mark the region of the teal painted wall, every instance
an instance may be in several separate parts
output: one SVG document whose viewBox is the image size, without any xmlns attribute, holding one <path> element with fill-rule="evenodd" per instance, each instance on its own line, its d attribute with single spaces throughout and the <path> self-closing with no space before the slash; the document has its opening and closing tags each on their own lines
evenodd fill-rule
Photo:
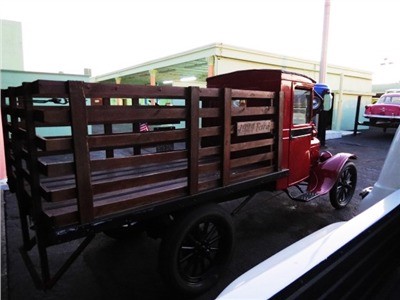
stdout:
<svg viewBox="0 0 400 300">
<path fill-rule="evenodd" d="M 8 70 L 2 69 L 0 72 L 1 89 L 5 89 L 9 87 L 13 87 L 20 86 L 24 82 L 30 82 L 41 79 L 44 80 L 56 80 L 63 81 L 72 80 L 83 81 L 88 82 L 90 77 L 87 75 L 70 74 L 58 73 L 31 72 L 13 70 Z"/>
<path fill-rule="evenodd" d="M 5 89 L 9 87 L 15 87 L 19 86 L 24 82 L 32 82 L 40 79 L 43 80 L 53 80 L 64 81 L 71 80 L 82 81 L 89 82 L 89 76 L 87 75 L 66 74 L 60 73 L 29 72 L 12 70 L 0 70 L 1 89 Z M 44 136 L 66 136 L 71 135 L 71 131 L 70 127 L 54 127 L 50 128 L 37 128 L 37 135 Z M 91 132 L 91 125 L 88 129 L 89 135 Z M 47 105 L 59 105 L 50 103 Z"/>
</svg>

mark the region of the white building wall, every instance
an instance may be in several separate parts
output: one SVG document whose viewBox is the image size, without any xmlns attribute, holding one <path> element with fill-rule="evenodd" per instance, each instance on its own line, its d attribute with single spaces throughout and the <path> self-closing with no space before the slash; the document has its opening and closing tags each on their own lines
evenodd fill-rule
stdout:
<svg viewBox="0 0 400 300">
<path fill-rule="evenodd" d="M 0 69 L 17 70 L 23 70 L 24 68 L 23 52 L 22 33 L 22 27 L 20 22 L 4 20 L 0 20 L 1 24 L 0 28 L 1 32 L 0 37 L 1 50 Z"/>
<path fill-rule="evenodd" d="M 316 80 L 319 78 L 319 62 L 281 55 L 216 43 L 175 55 L 121 70 L 101 76 L 96 77 L 94 81 L 104 81 L 119 77 L 129 77 L 131 81 L 136 74 L 136 78 L 143 78 L 149 70 L 156 70 L 160 71 L 157 76 L 159 81 L 166 79 L 172 79 L 176 82 L 179 81 L 179 77 L 194 75 L 192 68 L 197 65 L 196 69 L 198 77 L 204 79 L 206 75 L 210 76 L 223 74 L 239 70 L 268 68 L 271 69 L 280 69 L 300 73 L 310 77 Z M 365 71 L 352 69 L 348 67 L 344 67 L 328 65 L 327 72 L 327 83 L 331 88 L 335 95 L 335 100 L 332 124 L 332 129 L 337 130 L 346 130 L 353 129 L 356 111 L 357 96 L 362 94 L 362 109 L 366 103 L 372 102 L 372 73 Z M 198 67 L 199 63 L 208 61 L 208 66 L 204 62 L 204 67 Z M 174 74 L 176 78 L 169 78 Z M 165 78 L 160 78 L 166 74 Z M 169 70 L 173 70 L 168 74 Z"/>
<path fill-rule="evenodd" d="M 327 83 L 331 88 L 335 95 L 335 100 L 332 121 L 332 130 L 353 130 L 354 126 L 358 96 L 362 94 L 362 99 L 360 109 L 360 115 L 359 122 L 365 120 L 362 116 L 363 108 L 372 101 L 372 74 L 369 72 L 334 66 L 328 66 Z M 274 68 L 300 73 L 310 77 L 317 81 L 319 76 L 319 63 L 293 58 L 277 56 L 259 53 L 251 53 L 246 56 L 240 51 L 238 56 L 232 48 L 230 51 L 221 51 L 221 56 L 217 56 L 215 60 L 215 74 L 218 75 L 240 70 L 249 69 Z M 222 55 L 233 56 L 227 57 Z"/>
</svg>

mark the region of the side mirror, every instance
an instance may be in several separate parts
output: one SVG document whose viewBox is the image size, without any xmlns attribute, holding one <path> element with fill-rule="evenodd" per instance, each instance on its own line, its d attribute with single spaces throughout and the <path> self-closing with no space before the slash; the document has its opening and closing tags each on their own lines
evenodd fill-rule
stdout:
<svg viewBox="0 0 400 300">
<path fill-rule="evenodd" d="M 332 107 L 332 97 L 329 86 L 323 83 L 316 83 L 314 86 L 314 95 L 315 99 L 313 99 L 313 109 L 314 113 L 317 113 L 323 109 L 325 111 L 329 111 Z"/>
<path fill-rule="evenodd" d="M 330 93 L 328 93 L 324 95 L 324 100 L 323 107 L 324 111 L 328 111 L 331 110 L 332 106 L 332 94 Z"/>
<path fill-rule="evenodd" d="M 322 103 L 323 102 L 321 98 L 317 97 L 316 96 L 313 100 L 312 107 L 314 112 L 318 112 L 320 110 Z"/>
</svg>

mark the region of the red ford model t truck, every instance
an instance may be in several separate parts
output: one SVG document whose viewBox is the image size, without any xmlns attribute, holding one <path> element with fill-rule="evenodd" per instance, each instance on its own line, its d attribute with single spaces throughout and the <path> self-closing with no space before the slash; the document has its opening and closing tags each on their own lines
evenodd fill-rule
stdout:
<svg viewBox="0 0 400 300">
<path fill-rule="evenodd" d="M 229 260 L 233 250 L 234 240 L 231 216 L 217 203 L 246 196 L 245 201 L 260 190 L 285 190 L 292 199 L 304 201 L 329 193 L 332 205 L 336 208 L 344 207 L 352 199 L 357 179 L 356 167 L 350 160 L 355 156 L 347 153 L 332 154 L 326 151 L 320 152 L 313 119 L 323 106 L 329 106 L 329 91 L 326 86 L 317 84 L 308 76 L 277 70 L 248 70 L 207 78 L 207 88 L 189 87 L 117 85 L 71 81 L 64 82 L 40 80 L 2 91 L 2 113 L 8 182 L 11 191 L 16 193 L 20 215 L 23 241 L 22 252 L 28 267 L 39 288 L 51 288 L 98 232 L 103 232 L 116 238 L 139 230 L 146 230 L 149 235 L 162 238 L 160 250 L 160 270 L 166 281 L 182 292 L 190 294 L 201 293 L 215 284 Z M 55 275 L 50 273 L 47 247 L 85 238 L 73 254 Z M 142 99 L 180 99 L 175 106 L 152 106 L 138 105 Z M 67 128 L 68 134 L 61 136 L 45 136 L 43 128 L 60 127 Z M 32 266 L 29 251 L 38 248 L 40 263 L 40 277 Z M 132 105 L 124 106 L 109 105 L 113 97 L 132 100 Z M 100 99 L 101 105 L 87 105 L 88 99 Z M 141 131 L 143 123 L 152 130 Z M 46 101 L 60 105 L 43 105 Z"/>
</svg>

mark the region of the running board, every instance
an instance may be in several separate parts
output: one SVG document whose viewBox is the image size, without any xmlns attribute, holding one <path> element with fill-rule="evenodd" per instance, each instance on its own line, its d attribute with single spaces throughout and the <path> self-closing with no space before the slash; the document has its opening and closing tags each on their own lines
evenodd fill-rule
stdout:
<svg viewBox="0 0 400 300">
<path fill-rule="evenodd" d="M 308 202 L 320 196 L 318 195 L 320 194 L 309 192 L 304 192 L 304 193 L 297 196 L 291 199 L 298 201 L 307 202 Z"/>
<path fill-rule="evenodd" d="M 320 195 L 317 193 L 310 192 L 306 191 L 303 191 L 299 186 L 295 186 L 300 192 L 299 194 L 293 195 L 287 188 L 285 191 L 289 198 L 296 201 L 307 202 L 308 202 L 319 197 Z"/>
</svg>

